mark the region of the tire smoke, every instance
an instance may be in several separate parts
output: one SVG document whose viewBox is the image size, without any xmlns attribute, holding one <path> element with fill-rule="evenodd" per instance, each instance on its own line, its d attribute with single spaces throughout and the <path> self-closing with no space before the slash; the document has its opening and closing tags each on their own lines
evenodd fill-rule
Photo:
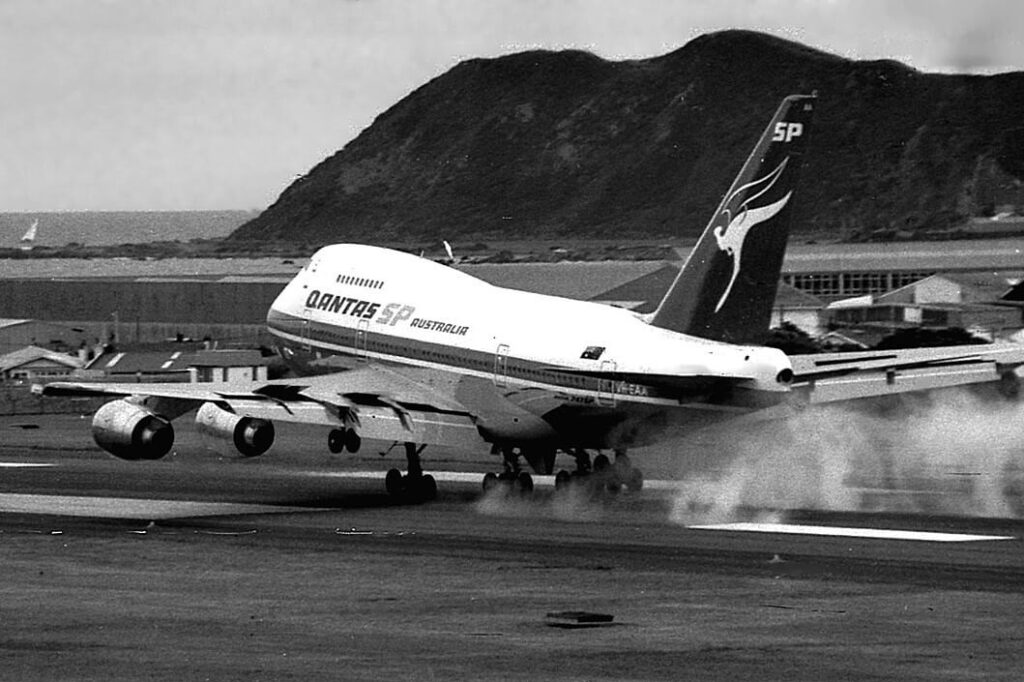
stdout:
<svg viewBox="0 0 1024 682">
<path fill-rule="evenodd" d="M 992 517 L 1021 517 L 1022 478 L 1018 454 L 1024 441 L 1024 406 L 1020 404 L 983 398 L 965 389 L 920 396 L 893 397 L 854 408 L 827 407 L 810 409 L 784 420 L 764 424 L 718 439 L 719 462 L 714 470 L 695 474 L 680 471 L 681 488 L 672 501 L 670 518 L 677 523 L 712 523 L 778 516 L 779 511 L 794 509 L 876 512 L 895 512 Z"/>
</svg>

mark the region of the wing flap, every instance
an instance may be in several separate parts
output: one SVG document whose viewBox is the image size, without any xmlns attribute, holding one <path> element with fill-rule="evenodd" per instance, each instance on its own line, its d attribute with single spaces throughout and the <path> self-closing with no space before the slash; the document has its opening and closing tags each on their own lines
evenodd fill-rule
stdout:
<svg viewBox="0 0 1024 682">
<path fill-rule="evenodd" d="M 370 406 L 354 406 L 355 428 L 362 438 L 390 441 L 415 442 L 420 444 L 443 445 L 467 449 L 479 448 L 483 443 L 474 419 L 468 414 L 405 409 L 400 412 L 388 405 Z M 351 427 L 353 423 L 341 415 L 335 404 L 311 401 L 285 402 L 262 400 L 233 399 L 228 401 L 232 409 L 239 414 L 284 422 L 331 428 Z"/>
<path fill-rule="evenodd" d="M 915 367 L 885 371 L 867 371 L 810 382 L 793 389 L 809 403 L 817 404 L 904 393 L 956 387 L 1000 381 L 1004 370 L 995 362 L 978 362 L 961 366 Z"/>
<path fill-rule="evenodd" d="M 791 356 L 795 385 L 812 384 L 819 381 L 863 373 L 885 374 L 894 371 L 931 370 L 937 374 L 949 372 L 955 375 L 968 368 L 996 368 L 992 371 L 1001 372 L 1024 364 L 1024 345 L 1014 344 L 987 344 L 983 345 L 948 347 L 908 349 L 862 353 L 835 353 Z"/>
</svg>

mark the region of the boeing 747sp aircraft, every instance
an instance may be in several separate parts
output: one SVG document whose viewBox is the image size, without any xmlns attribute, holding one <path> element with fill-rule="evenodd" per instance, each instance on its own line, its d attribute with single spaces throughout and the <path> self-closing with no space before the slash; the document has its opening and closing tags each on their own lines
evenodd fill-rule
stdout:
<svg viewBox="0 0 1024 682">
<path fill-rule="evenodd" d="M 277 297 L 267 316 L 268 329 L 279 341 L 279 351 L 300 378 L 269 381 L 258 385 L 51 383 L 38 389 L 45 395 L 115 395 L 92 419 L 95 442 L 113 455 L 127 459 L 157 459 L 169 452 L 174 439 L 172 420 L 194 409 L 200 430 L 232 443 L 243 456 L 259 456 L 272 447 L 275 421 L 296 422 L 324 428 L 331 452 L 358 451 L 363 437 L 404 443 L 408 471 L 389 470 L 385 484 L 391 494 L 421 500 L 436 496 L 436 482 L 422 470 L 421 451 L 431 443 L 467 448 L 489 447 L 503 456 L 503 472 L 485 476 L 484 487 L 503 482 L 528 490 L 533 485 L 522 459 L 536 472 L 552 473 L 559 451 L 576 459 L 573 473 L 559 472 L 557 483 L 598 470 L 616 485 L 640 488 L 644 477 L 629 461 L 628 449 L 657 440 L 669 424 L 677 429 L 814 402 L 994 380 L 1024 360 L 1019 349 L 990 346 L 882 354 L 790 357 L 764 344 L 783 259 L 802 157 L 808 143 L 816 101 L 812 96 L 785 97 L 676 279 L 653 314 L 643 316 L 615 307 L 495 287 L 451 267 L 400 252 L 366 245 L 342 244 L 323 247 Z"/>
</svg>

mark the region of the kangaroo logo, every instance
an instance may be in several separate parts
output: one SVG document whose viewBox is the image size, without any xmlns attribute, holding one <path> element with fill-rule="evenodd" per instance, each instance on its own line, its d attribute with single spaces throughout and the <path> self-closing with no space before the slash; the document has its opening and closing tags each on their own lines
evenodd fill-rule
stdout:
<svg viewBox="0 0 1024 682">
<path fill-rule="evenodd" d="M 769 191 L 781 175 L 789 160 L 788 156 L 772 171 L 764 177 L 746 184 L 734 191 L 729 197 L 722 215 L 728 222 L 727 227 L 717 226 L 713 232 L 719 249 L 729 255 L 733 260 L 733 268 L 730 280 L 715 309 L 716 313 L 721 309 L 729 295 L 740 271 L 743 245 L 750 230 L 756 226 L 767 221 L 779 213 L 786 206 L 793 192 L 791 191 L 774 203 L 762 207 L 750 208 L 749 204 Z M 729 207 L 736 198 L 748 192 L 755 192 L 743 200 L 733 216 Z"/>
</svg>

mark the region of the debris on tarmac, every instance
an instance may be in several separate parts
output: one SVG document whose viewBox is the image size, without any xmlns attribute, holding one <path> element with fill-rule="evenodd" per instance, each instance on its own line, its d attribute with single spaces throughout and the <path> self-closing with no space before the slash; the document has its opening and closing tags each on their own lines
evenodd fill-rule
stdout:
<svg viewBox="0 0 1024 682">
<path fill-rule="evenodd" d="M 580 611 L 547 612 L 545 621 L 548 626 L 569 629 L 600 627 L 613 625 L 614 615 Z"/>
</svg>

